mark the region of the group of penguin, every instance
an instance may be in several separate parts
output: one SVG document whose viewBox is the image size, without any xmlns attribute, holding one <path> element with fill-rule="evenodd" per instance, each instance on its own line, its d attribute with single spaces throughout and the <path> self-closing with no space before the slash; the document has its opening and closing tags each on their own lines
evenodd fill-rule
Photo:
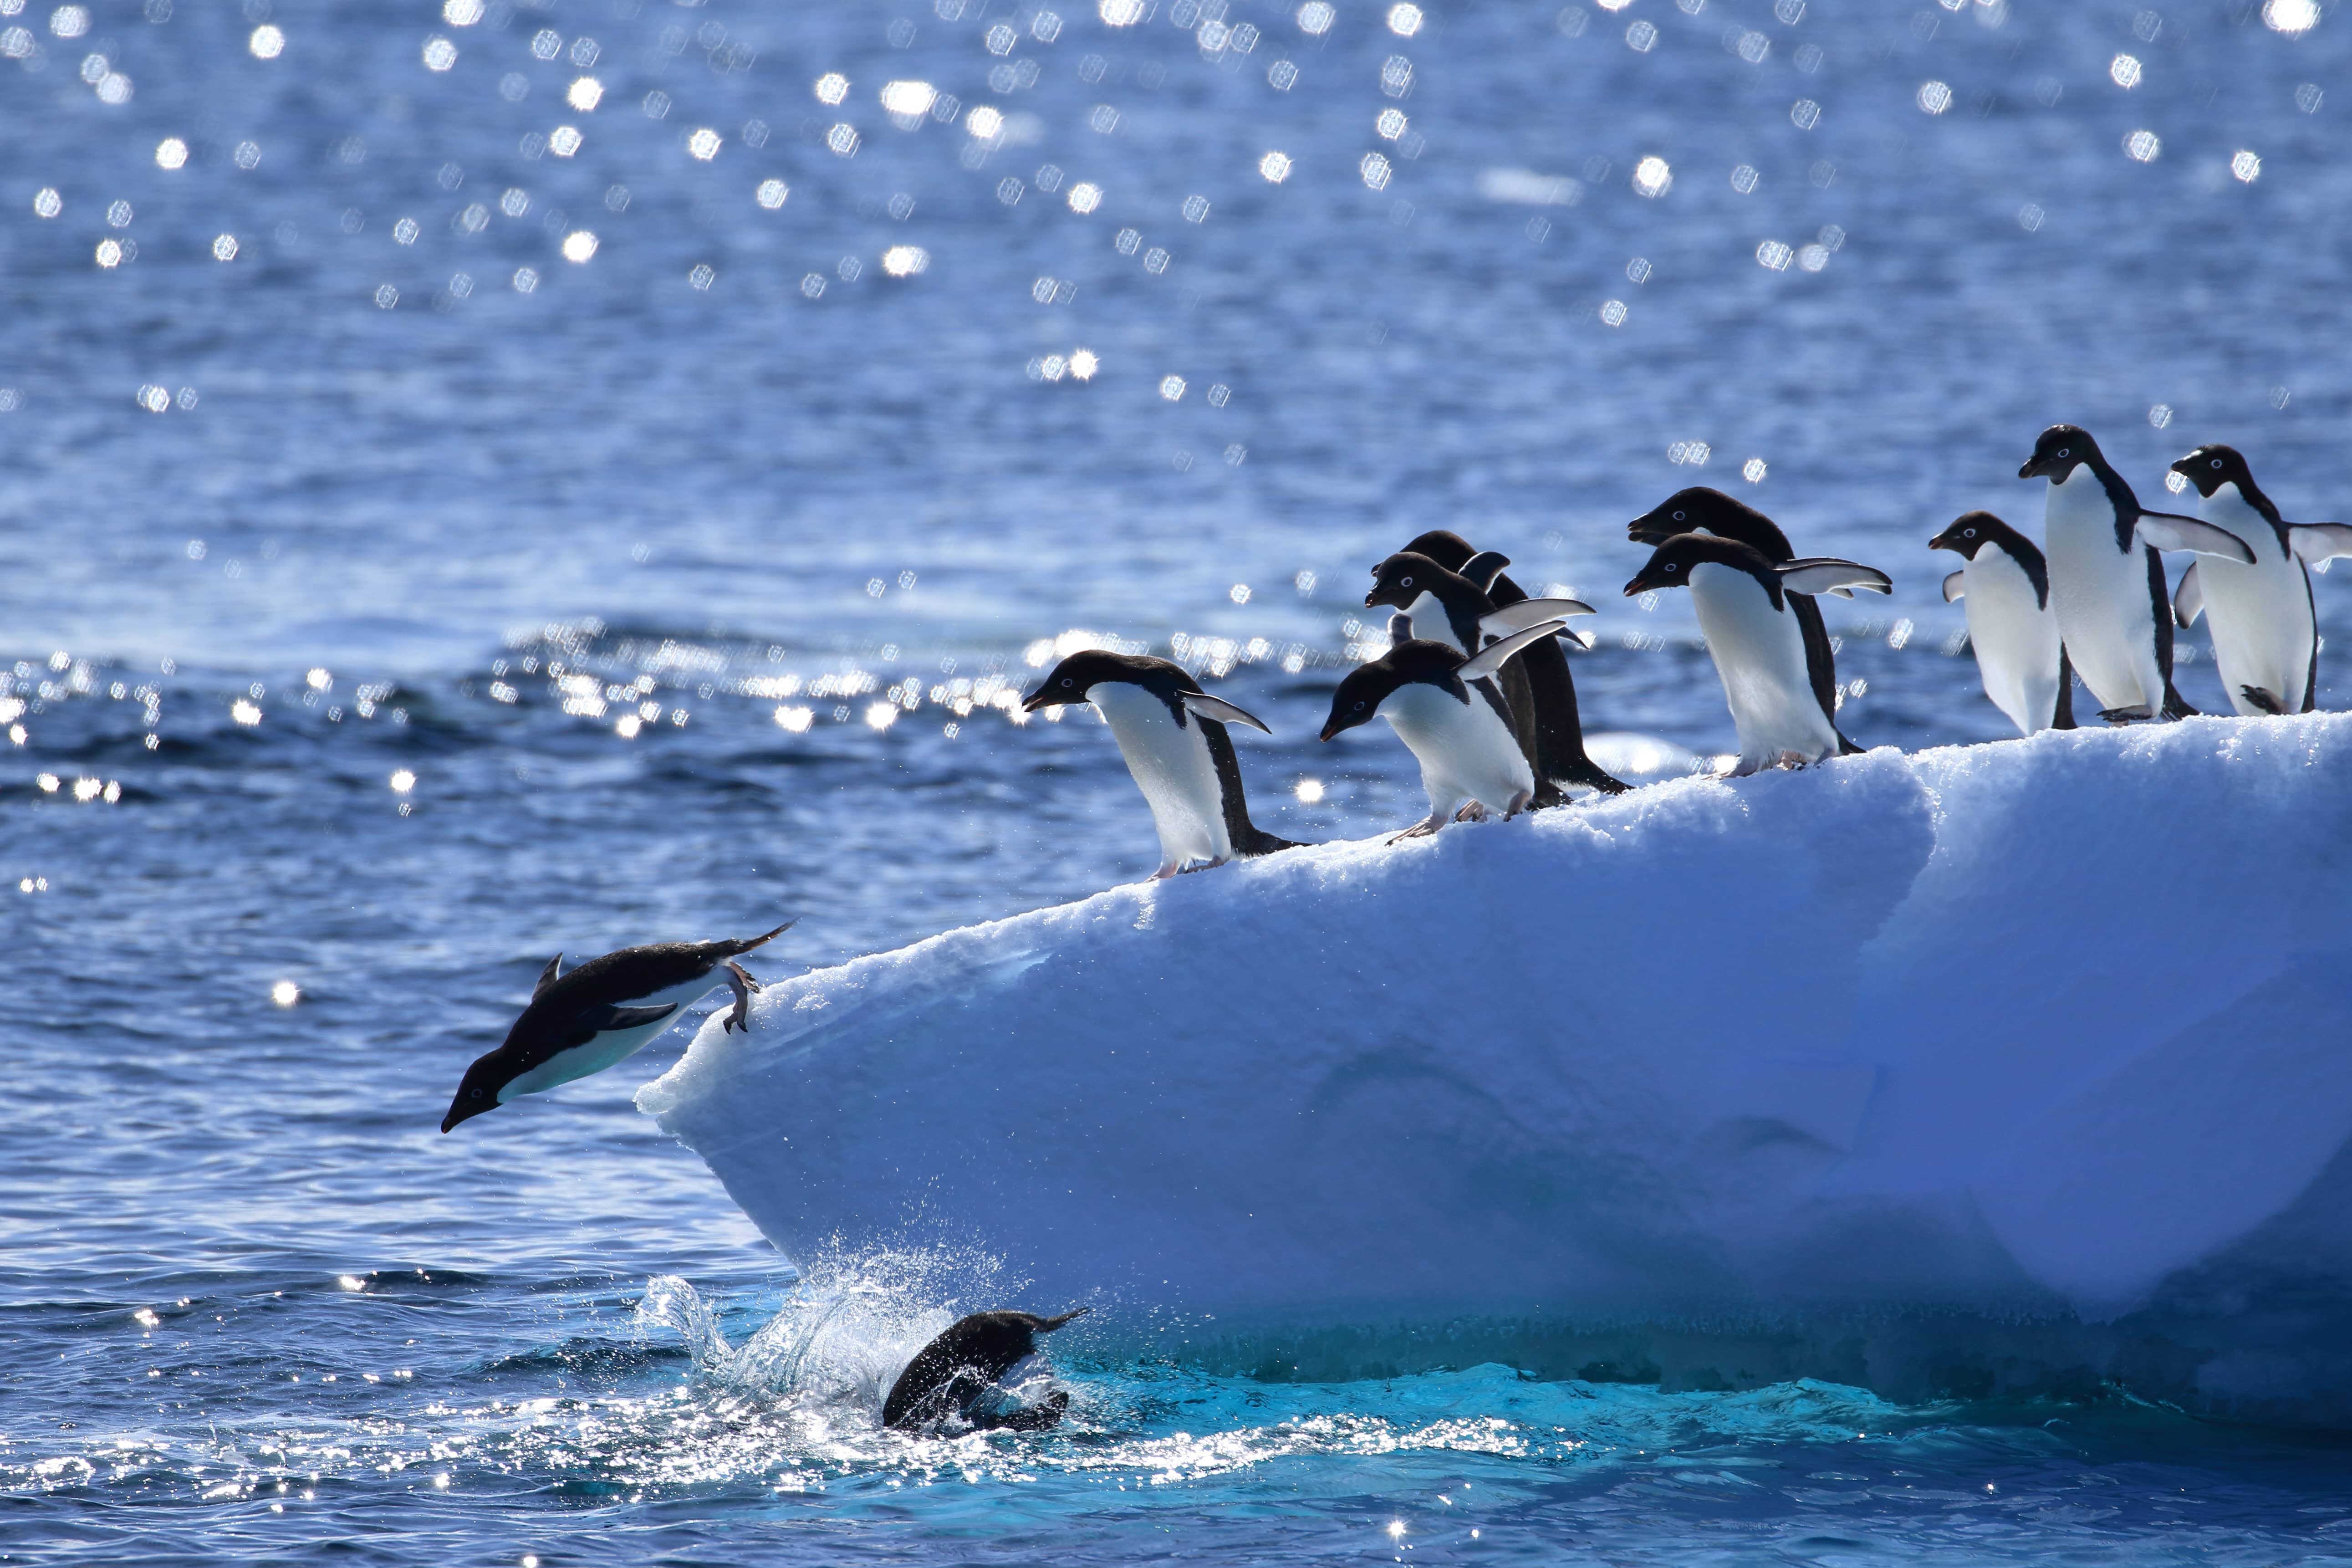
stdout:
<svg viewBox="0 0 2352 1568">
<path fill-rule="evenodd" d="M 2046 479 L 2043 549 L 1988 511 L 1964 513 L 1928 542 L 1966 560 L 1942 584 L 1946 601 L 1962 601 L 1986 693 L 2022 733 L 2073 727 L 2071 684 L 2078 677 L 2113 723 L 2192 714 L 2171 683 L 2172 630 L 2209 616 L 2217 666 L 2240 714 L 2307 712 L 2314 705 L 2317 641 L 2308 568 L 2352 553 L 2352 525 L 2288 523 L 2231 447 L 2203 445 L 2170 465 L 2200 495 L 2203 518 L 2146 510 L 2085 430 L 2062 424 L 2043 432 L 2018 477 Z M 1627 789 L 1586 755 L 1572 678 L 1560 641 L 1592 606 L 1568 597 L 1531 597 L 1507 574 L 1507 558 L 1432 531 L 1377 564 L 1366 605 L 1391 607 L 1391 647 L 1340 680 L 1320 735 L 1325 742 L 1381 715 L 1420 762 L 1430 813 L 1397 838 L 1565 802 L 1575 788 L 1615 794 Z M 1885 573 L 1843 559 L 1800 556 L 1770 519 L 1721 491 L 1694 487 L 1627 524 L 1628 539 L 1654 549 L 1624 595 L 1687 587 L 1739 735 L 1738 776 L 1860 750 L 1837 729 L 1833 651 L 1815 598 L 1893 589 Z M 1229 726 L 1268 727 L 1165 659 L 1088 649 L 1061 660 L 1024 709 L 1090 703 L 1107 722 L 1154 818 L 1163 853 L 1155 879 L 1296 847 L 1251 823 Z M 625 948 L 562 972 L 558 954 L 503 1044 L 470 1065 L 441 1127 L 444 1133 L 505 1101 L 605 1070 L 668 1028 L 684 1008 L 724 984 L 735 997 L 722 1028 L 746 1027 L 755 981 L 735 960 L 788 930 L 791 922 L 754 938 Z M 1005 1310 L 962 1318 L 913 1358 L 884 1403 L 884 1425 L 898 1430 L 1051 1427 L 1066 1409 L 1066 1394 L 1022 1397 L 1035 1336 L 1071 1321 Z M 2198 556 L 2169 597 L 2159 552 Z"/>
</svg>

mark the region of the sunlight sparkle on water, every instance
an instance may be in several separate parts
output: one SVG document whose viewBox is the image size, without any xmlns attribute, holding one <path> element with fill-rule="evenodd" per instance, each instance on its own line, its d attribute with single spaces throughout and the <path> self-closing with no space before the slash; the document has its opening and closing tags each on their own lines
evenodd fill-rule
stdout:
<svg viewBox="0 0 2352 1568">
<path fill-rule="evenodd" d="M 280 980 L 271 987 L 271 998 L 276 1005 L 281 1007 L 292 1007 L 300 997 L 300 990 L 297 984 L 290 980 Z"/>
</svg>

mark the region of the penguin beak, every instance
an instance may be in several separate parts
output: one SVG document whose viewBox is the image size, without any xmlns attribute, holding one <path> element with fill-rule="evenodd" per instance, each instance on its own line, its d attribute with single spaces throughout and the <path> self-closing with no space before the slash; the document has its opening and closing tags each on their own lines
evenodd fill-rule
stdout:
<svg viewBox="0 0 2352 1568">
<path fill-rule="evenodd" d="M 1645 574 L 1638 575 L 1628 583 L 1623 589 L 1623 596 L 1633 597 L 1649 590 L 1652 586 Z"/>
<path fill-rule="evenodd" d="M 1050 687 L 1041 688 L 1024 700 L 1021 710 L 1025 713 L 1033 713 L 1051 704 L 1055 700 Z"/>
<path fill-rule="evenodd" d="M 463 1122 L 497 1108 L 499 1101 L 489 1093 L 474 1089 L 469 1085 L 461 1085 L 441 1125 L 441 1131 L 446 1134 Z"/>
<path fill-rule="evenodd" d="M 2189 477 L 2192 475 L 2194 465 L 2191 455 L 2183 457 L 2168 465 L 2168 471 Z"/>
<path fill-rule="evenodd" d="M 1936 534 L 1928 542 L 1928 547 L 1932 550 L 1941 550 L 1951 548 L 1950 531 L 1948 529 Z"/>
<path fill-rule="evenodd" d="M 1367 607 L 1374 606 L 1380 602 L 1378 596 L 1379 590 L 1376 588 L 1366 595 L 1364 603 Z"/>
<path fill-rule="evenodd" d="M 2037 454 L 2020 467 L 2018 477 L 2021 479 L 2041 477 L 2045 471 L 2043 459 Z"/>
</svg>

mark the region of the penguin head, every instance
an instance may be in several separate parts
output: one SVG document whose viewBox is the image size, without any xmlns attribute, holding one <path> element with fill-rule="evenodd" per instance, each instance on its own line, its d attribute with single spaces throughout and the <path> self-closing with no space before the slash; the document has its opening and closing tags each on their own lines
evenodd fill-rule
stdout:
<svg viewBox="0 0 2352 1568">
<path fill-rule="evenodd" d="M 2000 519 L 1986 511 L 1972 510 L 1958 517 L 1929 541 L 1929 549 L 1953 551 L 1972 561 L 1984 544 L 2011 531 Z"/>
<path fill-rule="evenodd" d="M 1635 542 L 1658 545 L 1675 535 L 1704 531 L 1725 533 L 1717 524 L 1720 519 L 1751 510 L 1720 490 L 1704 487 L 1690 487 L 1676 492 L 1657 506 L 1627 524 L 1627 538 Z"/>
<path fill-rule="evenodd" d="M 1391 661 L 1395 649 L 1390 655 L 1349 672 L 1335 692 L 1328 715 L 1320 733 L 1320 739 L 1328 742 L 1345 731 L 1368 723 L 1378 712 L 1383 700 L 1402 683 Z"/>
<path fill-rule="evenodd" d="M 2201 446 L 2168 465 L 2170 471 L 2182 475 L 2195 487 L 2200 497 L 2210 498 L 2222 484 L 2236 484 L 2243 496 L 2253 492 L 2250 468 L 2240 452 L 2228 445 L 2210 444 Z"/>
<path fill-rule="evenodd" d="M 503 1047 L 479 1058 L 468 1067 L 440 1127 L 445 1135 L 460 1123 L 499 1107 L 500 1092 L 514 1075 L 509 1068 Z"/>
<path fill-rule="evenodd" d="M 1088 691 L 1098 683 L 1114 680 L 1135 681 L 1136 674 L 1129 660 L 1103 649 L 1080 650 L 1059 662 L 1046 676 L 1044 683 L 1022 703 L 1024 712 L 1034 712 L 1049 707 L 1088 702 Z"/>
<path fill-rule="evenodd" d="M 1770 562 L 1753 546 L 1733 540 L 1704 534 L 1687 533 L 1670 537 L 1657 547 L 1647 564 L 1622 590 L 1629 598 L 1646 592 L 1686 586 L 1696 566 L 1711 563 L 1729 565 L 1760 576 L 1771 573 Z"/>
<path fill-rule="evenodd" d="M 1402 609 L 1410 607 L 1424 593 L 1440 588 L 1441 584 L 1460 581 L 1451 572 L 1428 556 L 1409 551 L 1394 553 L 1373 568 L 1375 584 L 1365 599 L 1366 606 L 1389 605 Z"/>
<path fill-rule="evenodd" d="M 2050 426 L 2039 437 L 2032 457 L 2019 469 L 2019 479 L 2047 478 L 2053 483 L 2063 483 L 2079 465 L 2086 461 L 2095 465 L 2103 461 L 2095 443 L 2087 431 L 2077 426 L 2063 424 Z"/>
<path fill-rule="evenodd" d="M 1449 531 L 1435 530 L 1421 533 L 1403 547 L 1403 552 L 1424 556 L 1449 571 L 1459 573 L 1463 567 L 1476 552 L 1469 542 L 1459 535 Z"/>
</svg>

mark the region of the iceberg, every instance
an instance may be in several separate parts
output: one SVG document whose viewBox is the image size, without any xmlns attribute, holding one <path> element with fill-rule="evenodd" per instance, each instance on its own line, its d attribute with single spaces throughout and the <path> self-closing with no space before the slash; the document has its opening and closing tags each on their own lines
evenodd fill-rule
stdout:
<svg viewBox="0 0 2352 1568">
<path fill-rule="evenodd" d="M 845 1237 L 924 1237 L 993 1249 L 1038 1310 L 1101 1301 L 1097 1336 L 1275 1375 L 1344 1376 L 1497 1359 L 1547 1372 L 1730 1387 L 1819 1375 L 1901 1396 L 2123 1384 L 2204 1411 L 2308 1422 L 2352 1415 L 2352 715 L 2316 714 L 2073 731 L 1904 755 L 1890 749 L 1737 781 L 1686 777 L 1583 805 L 1410 840 L 1329 843 L 965 929 L 770 986 L 743 1037 L 709 1024 L 637 1104 L 705 1159 L 732 1198 L 788 1258 Z"/>
</svg>

